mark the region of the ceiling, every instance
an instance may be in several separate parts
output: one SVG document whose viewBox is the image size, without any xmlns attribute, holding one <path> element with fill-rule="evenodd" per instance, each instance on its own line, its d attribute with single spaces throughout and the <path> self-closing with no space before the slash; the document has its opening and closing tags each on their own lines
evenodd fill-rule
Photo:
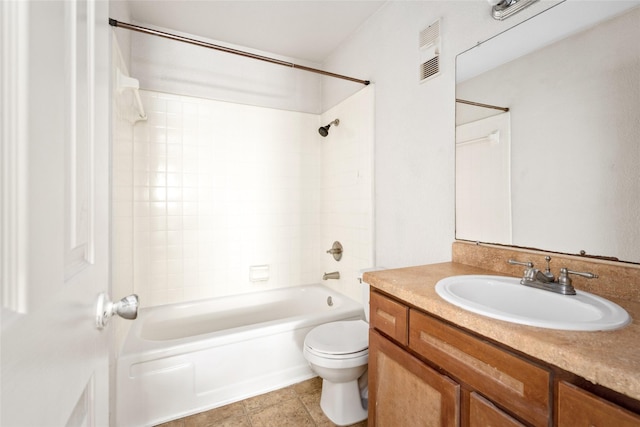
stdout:
<svg viewBox="0 0 640 427">
<path fill-rule="evenodd" d="M 284 1 L 262 0 L 237 0 L 233 1 L 211 0 L 128 0 L 131 7 L 131 17 L 135 24 L 156 26 L 189 34 L 195 36 L 233 44 L 298 59 L 321 63 L 343 42 L 347 39 L 374 13 L 383 5 L 386 1 L 368 0 L 294 0 Z"/>
</svg>

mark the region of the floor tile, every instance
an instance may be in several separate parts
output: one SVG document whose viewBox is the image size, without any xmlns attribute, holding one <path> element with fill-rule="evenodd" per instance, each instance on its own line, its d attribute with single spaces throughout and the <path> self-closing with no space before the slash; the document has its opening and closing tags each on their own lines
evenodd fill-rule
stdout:
<svg viewBox="0 0 640 427">
<path fill-rule="evenodd" d="M 215 424 L 216 427 L 253 427 L 247 415 L 243 415 L 238 417 L 228 418 L 224 420 L 220 421 Z"/>
<path fill-rule="evenodd" d="M 321 390 L 312 393 L 308 393 L 300 396 L 300 399 L 303 403 L 314 421 L 317 425 L 326 426 L 331 426 L 333 425 L 326 416 L 323 412 L 320 406 L 320 402 Z"/>
<path fill-rule="evenodd" d="M 197 414 L 184 418 L 184 427 L 198 427 L 219 426 L 224 420 L 246 415 L 243 404 L 241 402 L 238 402 Z"/>
<path fill-rule="evenodd" d="M 302 395 L 310 393 L 315 393 L 321 391 L 322 387 L 322 378 L 316 377 L 309 380 L 298 383 L 291 386 L 295 391 L 298 395 Z"/>
<path fill-rule="evenodd" d="M 314 427 L 315 424 L 309 414 L 300 400 L 296 398 L 284 402 L 273 405 L 259 411 L 249 414 L 253 427 Z"/>
<path fill-rule="evenodd" d="M 176 420 L 161 424 L 156 426 L 157 427 L 184 427 L 184 419 L 178 419 L 180 420 Z"/>
<path fill-rule="evenodd" d="M 251 398 L 244 400 L 243 403 L 247 411 L 252 412 L 283 402 L 294 399 L 298 396 L 292 387 L 287 387 L 282 389 L 271 392 Z"/>
</svg>

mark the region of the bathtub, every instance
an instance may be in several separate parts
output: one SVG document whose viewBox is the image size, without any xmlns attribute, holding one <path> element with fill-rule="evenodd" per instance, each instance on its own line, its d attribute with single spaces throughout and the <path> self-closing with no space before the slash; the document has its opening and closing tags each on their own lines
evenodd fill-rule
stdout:
<svg viewBox="0 0 640 427">
<path fill-rule="evenodd" d="M 116 375 L 116 417 L 118 426 L 143 426 L 157 424 L 227 404 L 315 377 L 304 358 L 302 350 L 305 335 L 315 326 L 336 320 L 361 319 L 364 315 L 362 305 L 321 285 L 309 285 L 142 309 L 133 324 L 117 360 Z"/>
</svg>

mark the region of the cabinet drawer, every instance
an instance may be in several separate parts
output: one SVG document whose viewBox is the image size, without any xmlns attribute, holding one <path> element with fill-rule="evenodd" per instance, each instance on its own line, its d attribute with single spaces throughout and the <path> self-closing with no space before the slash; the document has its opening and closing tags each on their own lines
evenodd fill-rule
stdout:
<svg viewBox="0 0 640 427">
<path fill-rule="evenodd" d="M 370 297 L 370 326 L 382 332 L 403 345 L 408 345 L 408 315 L 409 311 L 408 307 L 402 304 L 372 290 Z"/>
<path fill-rule="evenodd" d="M 502 411 L 493 404 L 476 393 L 471 393 L 469 411 L 469 427 L 485 427 L 489 426 L 494 427 L 524 427 L 524 425 Z"/>
<path fill-rule="evenodd" d="M 627 411 L 612 403 L 602 399 L 592 394 L 573 385 L 561 381 L 558 385 L 558 427 L 565 427 L 611 426 L 622 427 L 636 427 L 640 425 L 640 416 Z"/>
<path fill-rule="evenodd" d="M 465 383 L 522 419 L 536 426 L 547 426 L 550 415 L 550 376 L 549 372 L 508 352 L 448 325 L 434 318 L 412 309 L 410 313 L 410 326 L 409 347 L 428 360 L 439 366 L 461 381 Z"/>
</svg>

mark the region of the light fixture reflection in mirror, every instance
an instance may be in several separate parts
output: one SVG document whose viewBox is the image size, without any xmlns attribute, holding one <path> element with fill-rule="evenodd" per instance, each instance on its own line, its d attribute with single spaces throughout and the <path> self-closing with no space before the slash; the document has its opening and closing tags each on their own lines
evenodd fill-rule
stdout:
<svg viewBox="0 0 640 427">
<path fill-rule="evenodd" d="M 640 114 L 640 46 L 640 5 L 636 2 L 568 2 L 560 4 L 458 56 L 456 98 L 510 108 L 510 164 L 511 242 L 468 235 L 455 237 L 470 240 L 535 248 L 565 253 L 607 256 L 640 264 Z M 478 63 L 506 49 L 502 43 L 513 45 L 519 32 L 529 41 L 546 37 L 553 41 L 524 56 L 503 61 L 493 58 L 496 68 L 487 67 L 479 74 L 469 71 L 470 65 L 482 68 Z M 495 110 L 457 103 L 456 126 L 481 121 L 501 113 Z M 581 29 L 567 29 L 568 25 L 586 16 L 597 16 L 598 22 L 583 23 Z M 561 28 L 570 34 L 562 40 L 549 33 L 549 28 Z M 465 135 L 465 139 L 473 139 L 473 135 Z"/>
</svg>

